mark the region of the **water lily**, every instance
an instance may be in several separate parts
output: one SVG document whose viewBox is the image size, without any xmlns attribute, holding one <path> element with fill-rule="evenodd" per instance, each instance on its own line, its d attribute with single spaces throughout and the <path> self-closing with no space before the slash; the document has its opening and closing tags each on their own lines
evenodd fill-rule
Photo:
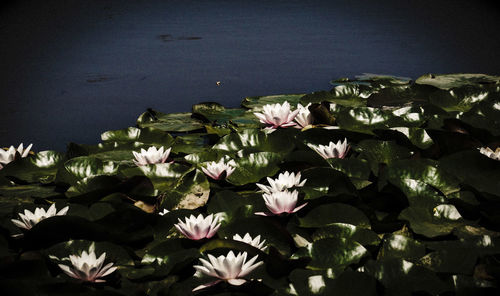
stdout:
<svg viewBox="0 0 500 296">
<path fill-rule="evenodd" d="M 265 245 L 265 240 L 260 241 L 261 237 L 262 236 L 258 235 L 254 238 L 251 237 L 249 233 L 246 233 L 242 238 L 239 234 L 235 234 L 233 237 L 233 240 L 240 241 L 248 244 L 263 251 L 268 247 L 266 246 Z"/>
<path fill-rule="evenodd" d="M 492 159 L 500 161 L 500 147 L 496 148 L 496 150 L 494 151 L 488 147 L 483 147 L 479 149 L 480 153 L 481 153 Z"/>
<path fill-rule="evenodd" d="M 20 228 L 30 230 L 33 226 L 41 221 L 50 217 L 66 215 L 69 209 L 69 205 L 58 211 L 53 203 L 46 212 L 44 208 L 36 208 L 34 212 L 25 209 L 24 214 L 18 213 L 21 220 L 11 219 L 14 224 Z"/>
<path fill-rule="evenodd" d="M 275 104 L 268 104 L 263 106 L 263 113 L 253 113 L 261 122 L 269 126 L 267 128 L 275 129 L 279 127 L 291 127 L 297 125 L 293 121 L 299 112 L 299 108 L 293 111 L 290 110 L 290 104 L 286 101 L 282 104 L 277 103 Z"/>
<path fill-rule="evenodd" d="M 350 146 L 347 143 L 347 139 L 344 139 L 344 143 L 339 140 L 336 144 L 333 142 L 329 142 L 329 146 L 321 145 L 315 145 L 308 143 L 310 144 L 306 144 L 315 151 L 325 159 L 334 158 L 344 158 L 349 150 Z"/>
<path fill-rule="evenodd" d="M 222 255 L 218 257 L 208 254 L 208 260 L 200 258 L 201 265 L 195 265 L 194 268 L 201 273 L 213 277 L 218 278 L 218 280 L 194 288 L 193 291 L 199 290 L 216 284 L 222 281 L 227 281 L 229 284 L 237 286 L 244 284 L 247 280 L 243 278 L 253 271 L 254 269 L 263 264 L 263 260 L 254 264 L 258 256 L 257 255 L 247 261 L 247 252 L 239 253 L 235 256 L 234 252 L 230 250 L 226 257 Z"/>
<path fill-rule="evenodd" d="M 218 221 L 218 217 L 211 214 L 204 218 L 202 214 L 199 214 L 196 218 L 193 214 L 189 218 L 185 216 L 185 223 L 178 218 L 179 223 L 174 225 L 183 235 L 190 239 L 195 240 L 199 240 L 205 238 L 211 238 L 217 231 L 221 225 Z"/>
<path fill-rule="evenodd" d="M 234 172 L 236 164 L 234 160 L 230 160 L 226 164 L 223 158 L 218 162 L 213 161 L 208 163 L 207 162 L 206 167 L 202 167 L 202 171 L 207 175 L 212 178 L 212 179 L 217 180 L 223 179 L 228 177 Z"/>
<path fill-rule="evenodd" d="M 23 147 L 23 143 L 22 143 L 18 146 L 17 150 L 14 146 L 10 146 L 8 150 L 0 149 L 0 169 L 2 169 L 4 165 L 5 165 L 11 162 L 16 159 L 16 154 L 18 153 L 22 158 L 27 157 L 33 144 L 30 144 L 25 150 Z"/>
<path fill-rule="evenodd" d="M 302 187 L 305 183 L 308 180 L 306 179 L 301 182 L 301 175 L 299 171 L 297 174 L 286 171 L 285 173 L 280 173 L 277 179 L 272 179 L 267 177 L 268 182 L 270 186 L 265 185 L 257 183 L 256 185 L 264 192 L 269 194 L 276 191 L 282 191 L 286 189 L 289 189 L 293 187 Z"/>
<path fill-rule="evenodd" d="M 297 106 L 297 110 L 300 110 L 295 118 L 295 121 L 297 124 L 296 128 L 304 128 L 308 126 L 312 125 L 313 119 L 312 115 L 308 108 L 311 106 L 311 103 L 305 106 L 303 106 L 299 103 Z"/>
<path fill-rule="evenodd" d="M 266 206 L 271 213 L 257 212 L 256 215 L 262 215 L 266 216 L 275 215 L 294 213 L 301 209 L 307 205 L 307 202 L 297 207 L 296 206 L 298 199 L 298 190 L 291 191 L 286 190 L 284 191 L 276 191 L 269 193 L 264 193 L 263 196 Z"/>
<path fill-rule="evenodd" d="M 151 164 L 165 163 L 168 157 L 171 150 L 171 148 L 167 148 L 165 151 L 163 146 L 158 149 L 153 146 L 148 148 L 148 150 L 146 150 L 142 148 L 141 149 L 140 153 L 135 151 L 132 151 L 133 154 L 135 158 L 134 163 L 138 166 L 142 166 L 146 165 Z"/>
<path fill-rule="evenodd" d="M 106 254 L 104 251 L 98 259 L 92 245 L 88 253 L 85 251 L 82 252 L 80 256 L 74 255 L 70 255 L 69 258 L 72 266 L 68 266 L 63 264 L 57 264 L 65 273 L 71 277 L 84 281 L 91 282 L 105 282 L 105 280 L 99 278 L 104 277 L 114 272 L 118 267 L 113 267 L 113 263 L 108 263 L 107 265 L 103 266 L 105 260 Z"/>
</svg>

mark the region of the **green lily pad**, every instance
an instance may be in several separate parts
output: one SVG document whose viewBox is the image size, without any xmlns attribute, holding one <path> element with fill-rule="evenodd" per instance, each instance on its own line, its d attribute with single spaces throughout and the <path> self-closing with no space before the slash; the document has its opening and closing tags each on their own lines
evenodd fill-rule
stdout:
<svg viewBox="0 0 500 296">
<path fill-rule="evenodd" d="M 50 183 L 54 181 L 58 169 L 63 165 L 65 158 L 63 154 L 55 151 L 43 151 L 37 153 L 33 156 L 29 156 L 25 158 L 21 158 L 14 161 L 5 166 L 0 172 L 0 176 L 10 176 L 23 181 L 31 183 L 39 182 L 40 183 Z"/>
<path fill-rule="evenodd" d="M 371 225 L 369 220 L 363 212 L 352 206 L 340 203 L 333 203 L 318 206 L 307 213 L 303 218 L 299 218 L 301 228 L 302 227 L 311 228 L 322 227 L 337 223 L 346 223 L 358 227 L 370 229 Z"/>
<path fill-rule="evenodd" d="M 206 121 L 214 123 L 218 125 L 227 125 L 231 123 L 237 126 L 246 128 L 250 127 L 257 128 L 261 125 L 257 117 L 250 111 L 244 109 L 238 108 L 231 108 L 233 109 L 226 108 L 221 105 L 217 103 L 202 103 L 200 104 L 193 105 L 192 110 L 193 114 L 197 115 L 201 117 Z"/>
<path fill-rule="evenodd" d="M 137 121 L 137 125 L 141 128 L 147 128 L 149 127 L 164 131 L 173 132 L 186 132 L 191 131 L 198 130 L 203 128 L 203 123 L 199 120 L 192 118 L 192 113 L 176 113 L 166 114 L 153 110 L 149 110 L 144 113 L 140 115 Z"/>
<path fill-rule="evenodd" d="M 396 144 L 395 142 L 391 141 L 364 140 L 358 143 L 355 150 L 361 153 L 359 157 L 368 160 L 371 169 L 373 173 L 377 176 L 379 171 L 379 164 L 389 164 L 398 159 L 402 159 L 409 158 L 413 153 L 407 148 Z"/>
<path fill-rule="evenodd" d="M 251 109 L 255 112 L 256 111 L 260 111 L 264 105 L 270 104 L 274 104 L 278 103 L 281 104 L 287 101 L 291 106 L 295 106 L 299 101 L 299 99 L 305 94 L 291 94 L 287 95 L 277 95 L 265 96 L 247 97 L 242 101 L 241 105 L 246 108 Z"/>
<path fill-rule="evenodd" d="M 413 295 L 413 292 L 423 291 L 435 295 L 442 293 L 448 290 L 449 288 L 445 283 L 439 279 L 435 273 L 425 268 L 405 260 L 396 258 L 379 261 L 370 261 L 363 267 L 366 273 L 373 276 L 381 282 L 386 289 L 386 293 L 389 295 L 403 295 L 408 296 Z"/>
<path fill-rule="evenodd" d="M 491 85 L 500 84 L 500 77 L 481 74 L 426 74 L 416 79 L 415 83 L 423 85 L 430 85 L 444 90 L 448 90 L 452 88 L 459 87 L 466 85 L 480 85 L 489 84 Z"/>
<path fill-rule="evenodd" d="M 420 242 L 405 236 L 401 235 L 391 234 L 384 237 L 382 246 L 379 252 L 378 259 L 383 260 L 387 258 L 399 258 L 414 262 L 418 259 L 422 257 L 426 254 L 426 249 L 424 244 Z"/>
<path fill-rule="evenodd" d="M 292 132 L 285 130 L 277 130 L 270 134 L 254 129 L 245 129 L 240 131 L 237 133 L 232 133 L 221 138 L 217 144 L 212 147 L 213 149 L 231 152 L 243 150 L 248 153 L 265 151 L 267 152 L 286 153 L 294 149 L 293 137 L 289 134 Z"/>
<path fill-rule="evenodd" d="M 498 181 L 500 178 L 500 162 L 489 158 L 479 153 L 479 151 L 464 151 L 443 157 L 440 161 L 440 166 L 449 174 L 453 175 L 463 183 L 471 186 L 481 192 L 485 192 L 500 196 L 500 184 Z"/>
<path fill-rule="evenodd" d="M 188 171 L 179 178 L 173 190 L 168 190 L 163 193 L 163 200 L 161 204 L 162 208 L 189 209 L 195 209 L 204 206 L 208 200 L 210 192 L 210 185 L 206 176 L 200 170 L 194 170 L 192 171 Z"/>
<path fill-rule="evenodd" d="M 412 206 L 403 210 L 398 218 L 408 221 L 410 225 L 410 227 L 415 233 L 423 235 L 430 238 L 447 235 L 451 233 L 456 228 L 466 225 L 466 221 L 461 216 L 457 209 L 452 205 L 443 204 L 433 208 L 421 207 Z"/>
<path fill-rule="evenodd" d="M 154 164 L 124 169 L 120 171 L 120 174 L 126 177 L 138 176 L 143 175 L 149 178 L 154 185 L 155 189 L 162 191 L 167 191 L 171 189 L 176 186 L 182 176 L 193 168 L 180 164 L 176 163 L 162 163 L 160 164 Z"/>
<path fill-rule="evenodd" d="M 335 196 L 343 194 L 355 196 L 357 195 L 356 189 L 346 175 L 337 170 L 330 168 L 323 167 L 319 168 L 313 168 L 305 170 L 301 172 L 302 179 L 307 179 L 307 182 L 301 190 L 306 193 L 305 199 L 314 199 L 323 196 Z"/>
<path fill-rule="evenodd" d="M 327 226 L 319 228 L 312 234 L 312 238 L 314 241 L 319 240 L 325 238 L 343 238 L 356 241 L 357 242 L 364 246 L 371 245 L 378 245 L 381 240 L 376 233 L 368 229 L 362 227 L 358 227 L 351 224 L 341 223 L 334 223 Z"/>
<path fill-rule="evenodd" d="M 64 163 L 64 167 L 58 170 L 56 178 L 56 183 L 61 183 L 76 184 L 80 180 L 89 177 L 100 175 L 113 175 L 118 172 L 119 166 L 115 163 L 111 161 L 103 161 L 97 158 L 93 157 L 82 156 L 80 157 L 76 157 L 69 160 Z"/>
<path fill-rule="evenodd" d="M 451 194 L 460 190 L 459 180 L 451 176 L 440 166 L 438 162 L 428 159 L 414 159 L 412 160 L 398 160 L 387 166 L 386 175 L 387 173 L 387 180 L 393 184 L 402 187 L 403 191 L 407 189 L 407 185 L 402 185 L 406 179 L 418 180 L 434 187 L 441 191 L 445 195 Z"/>
<path fill-rule="evenodd" d="M 296 258 L 299 257 L 307 256 L 312 258 L 311 262 L 308 264 L 308 268 L 313 269 L 323 269 L 344 267 L 344 268 L 352 264 L 356 264 L 364 257 L 368 255 L 368 252 L 362 245 L 355 241 L 338 238 L 324 238 L 326 239 L 317 240 L 309 246 L 300 249 L 292 256 Z"/>
<path fill-rule="evenodd" d="M 231 183 L 238 186 L 257 182 L 262 178 L 275 175 L 279 170 L 278 164 L 283 160 L 280 154 L 272 152 L 259 152 L 257 153 L 252 153 L 242 158 L 236 159 L 236 169 L 226 180 Z"/>
</svg>

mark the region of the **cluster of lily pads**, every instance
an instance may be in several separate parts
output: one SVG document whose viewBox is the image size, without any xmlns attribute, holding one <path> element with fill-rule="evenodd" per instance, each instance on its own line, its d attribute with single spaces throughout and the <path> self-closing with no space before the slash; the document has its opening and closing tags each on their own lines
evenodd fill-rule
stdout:
<svg viewBox="0 0 500 296">
<path fill-rule="evenodd" d="M 500 276 L 500 77 L 477 74 L 450 74 L 446 75 L 425 75 L 415 80 L 389 76 L 366 75 L 332 81 L 332 90 L 309 93 L 244 98 L 240 108 L 226 108 L 214 102 L 193 105 L 192 112 L 168 114 L 149 109 L 138 118 L 137 126 L 103 133 L 98 145 L 69 144 L 66 153 L 51 151 L 32 152 L 31 146 L 0 150 L 0 285 L 8 294 L 45 295 L 241 295 L 464 295 L 496 292 Z"/>
</svg>

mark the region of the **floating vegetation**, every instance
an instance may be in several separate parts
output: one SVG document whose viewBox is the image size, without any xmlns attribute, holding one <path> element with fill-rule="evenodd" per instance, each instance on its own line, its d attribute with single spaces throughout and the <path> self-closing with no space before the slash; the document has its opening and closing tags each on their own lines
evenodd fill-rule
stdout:
<svg viewBox="0 0 500 296">
<path fill-rule="evenodd" d="M 244 98 L 240 108 L 228 108 L 213 102 L 193 105 L 192 112 L 169 114 L 150 109 L 139 116 L 136 127 L 104 132 L 98 145 L 69 144 L 66 152 L 48 151 L 30 153 L 31 146 L 26 149 L 12 147 L 0 153 L 0 249 L 1 287 L 5 295 L 286 295 L 484 295 L 498 291 L 500 272 L 500 77 L 476 74 L 425 75 L 413 81 L 405 78 L 367 74 L 353 79 L 344 78 L 333 81 L 331 91 Z"/>
</svg>

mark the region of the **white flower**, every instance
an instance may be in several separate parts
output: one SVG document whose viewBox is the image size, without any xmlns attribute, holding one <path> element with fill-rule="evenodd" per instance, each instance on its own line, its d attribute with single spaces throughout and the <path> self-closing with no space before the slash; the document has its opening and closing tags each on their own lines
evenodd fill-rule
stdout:
<svg viewBox="0 0 500 296">
<path fill-rule="evenodd" d="M 20 228 L 23 228 L 28 230 L 32 228 L 36 224 L 42 220 L 54 216 L 59 216 L 66 215 L 69 209 L 69 205 L 65 207 L 58 212 L 57 211 L 55 205 L 56 204 L 52 204 L 46 212 L 44 208 L 36 208 L 33 214 L 30 210 L 24 210 L 24 214 L 18 212 L 18 214 L 21 219 L 22 220 L 12 219 L 11 220 L 14 224 Z"/>
<path fill-rule="evenodd" d="M 199 290 L 216 284 L 222 281 L 227 281 L 229 284 L 238 286 L 243 284 L 247 281 L 242 278 L 251 273 L 254 269 L 263 264 L 263 260 L 254 264 L 258 256 L 258 254 L 246 262 L 247 252 L 239 253 L 236 257 L 232 250 L 225 256 L 222 255 L 216 258 L 214 255 L 208 254 L 208 260 L 201 258 L 199 259 L 203 265 L 195 265 L 194 268 L 199 272 L 209 276 L 218 278 L 219 280 L 203 285 L 196 287 L 193 291 Z"/>
<path fill-rule="evenodd" d="M 269 194 L 275 191 L 282 191 L 286 189 L 289 189 L 293 187 L 302 187 L 305 183 L 308 180 L 306 179 L 301 182 L 301 175 L 299 171 L 297 174 L 286 171 L 285 173 L 280 173 L 277 179 L 272 179 L 268 177 L 267 178 L 270 186 L 268 186 L 257 183 L 256 184 L 262 191 Z"/>
<path fill-rule="evenodd" d="M 263 244 L 265 244 L 265 240 L 264 239 L 261 243 L 260 238 L 262 237 L 259 235 L 254 238 L 251 237 L 249 233 L 246 233 L 242 238 L 239 234 L 235 234 L 233 237 L 233 240 L 240 241 L 248 244 L 263 251 L 268 247 Z"/>
<path fill-rule="evenodd" d="M 16 157 L 16 153 L 20 153 L 19 154 L 22 158 L 27 157 L 33 144 L 30 144 L 25 150 L 23 147 L 23 143 L 22 143 L 18 146 L 17 150 L 14 146 L 10 146 L 8 150 L 0 149 L 0 169 L 2 169 L 4 165 L 5 165 L 13 161 Z"/>
<path fill-rule="evenodd" d="M 193 214 L 189 218 L 185 216 L 185 223 L 178 218 L 179 223 L 174 225 L 183 235 L 190 239 L 195 240 L 199 240 L 205 238 L 209 238 L 215 235 L 221 224 L 218 221 L 218 217 L 211 214 L 204 218 L 202 214 L 199 214 L 196 218 Z"/>
<path fill-rule="evenodd" d="M 202 166 L 202 171 L 207 175 L 213 179 L 218 180 L 229 177 L 234 171 L 235 169 L 236 163 L 232 160 L 231 160 L 226 163 L 225 163 L 223 158 L 218 162 L 214 162 L 216 161 L 209 162 L 206 164 L 206 168 Z"/>
<path fill-rule="evenodd" d="M 300 110 L 295 118 L 295 121 L 297 124 L 296 128 L 303 128 L 307 126 L 312 125 L 313 120 L 312 115 L 308 108 L 311 106 L 311 103 L 305 106 L 303 106 L 299 103 L 297 106 L 297 110 Z"/>
<path fill-rule="evenodd" d="M 347 143 L 347 139 L 345 139 L 343 143 L 339 140 L 336 144 L 333 142 L 329 142 L 329 146 L 321 145 L 317 145 L 317 146 L 309 143 L 307 145 L 319 154 L 325 159 L 334 158 L 344 158 L 349 150 L 350 146 Z"/>
<path fill-rule="evenodd" d="M 80 256 L 74 255 L 69 256 L 72 266 L 68 266 L 61 264 L 57 265 L 68 275 L 72 277 L 83 281 L 94 282 L 105 282 L 105 280 L 99 279 L 110 274 L 114 272 L 118 267 L 112 267 L 114 263 L 108 263 L 107 265 L 103 266 L 105 259 L 106 254 L 105 252 L 97 259 L 92 245 L 89 250 L 89 252 L 83 251 Z"/>
<path fill-rule="evenodd" d="M 500 161 L 500 147 L 496 148 L 496 150 L 494 151 L 488 147 L 483 147 L 479 149 L 480 153 L 481 153 L 492 159 Z"/>
<path fill-rule="evenodd" d="M 158 213 L 160 216 L 164 216 L 166 214 L 170 212 L 169 210 L 165 209 L 163 211 Z"/>
<path fill-rule="evenodd" d="M 147 151 L 144 149 L 142 147 L 140 153 L 135 151 L 132 151 L 133 154 L 135 158 L 134 163 L 138 166 L 143 166 L 148 164 L 152 164 L 165 163 L 168 157 L 171 150 L 171 148 L 169 148 L 164 151 L 164 147 L 163 146 L 158 149 L 156 147 L 152 146 L 153 147 L 149 147 Z"/>
<path fill-rule="evenodd" d="M 291 127 L 297 125 L 293 121 L 299 112 L 300 110 L 298 109 L 294 111 L 290 111 L 290 104 L 286 101 L 282 104 L 277 103 L 275 104 L 268 104 L 263 106 L 263 113 L 254 113 L 255 116 L 259 118 L 260 122 L 266 124 L 270 128 L 275 129 L 279 127 Z"/>
<path fill-rule="evenodd" d="M 301 206 L 295 207 L 297 203 L 298 199 L 298 193 L 297 189 L 292 192 L 287 190 L 283 191 L 276 191 L 269 193 L 264 193 L 263 196 L 266 206 L 271 213 L 258 212 L 254 214 L 267 216 L 274 215 L 279 215 L 285 213 L 294 213 L 301 209 L 307 205 L 307 203 L 302 204 Z"/>
</svg>

